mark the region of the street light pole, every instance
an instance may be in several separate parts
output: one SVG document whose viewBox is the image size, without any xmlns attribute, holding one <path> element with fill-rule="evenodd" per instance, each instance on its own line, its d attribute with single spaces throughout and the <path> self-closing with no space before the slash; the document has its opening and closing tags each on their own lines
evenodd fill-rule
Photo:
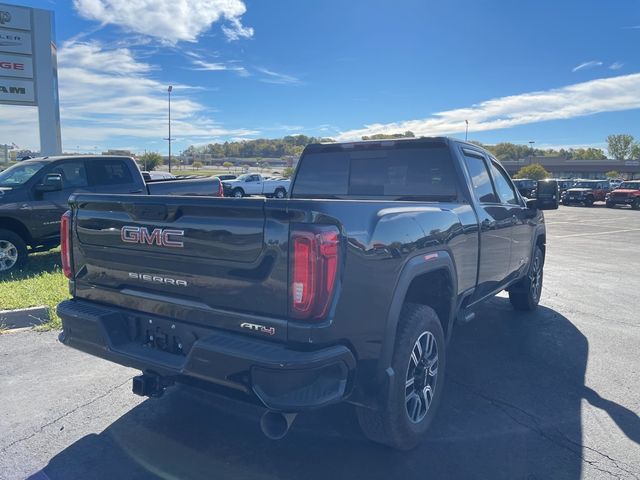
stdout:
<svg viewBox="0 0 640 480">
<path fill-rule="evenodd" d="M 167 90 L 168 94 L 168 140 L 168 153 L 169 157 L 168 160 L 168 164 L 169 172 L 171 172 L 171 140 L 172 142 L 171 133 L 171 98 L 172 86 L 170 85 Z"/>
<path fill-rule="evenodd" d="M 535 143 L 535 141 L 530 141 L 528 142 L 530 146 L 530 151 L 529 164 L 532 164 L 533 156 L 533 146 Z"/>
<path fill-rule="evenodd" d="M 465 136 L 465 141 L 467 141 L 468 135 L 468 128 L 469 124 L 468 120 L 465 120 L 466 125 Z"/>
</svg>

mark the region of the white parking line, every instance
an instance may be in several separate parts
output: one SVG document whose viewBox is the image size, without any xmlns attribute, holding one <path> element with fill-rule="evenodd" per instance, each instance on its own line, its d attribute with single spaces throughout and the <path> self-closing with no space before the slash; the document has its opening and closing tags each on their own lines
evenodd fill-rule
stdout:
<svg viewBox="0 0 640 480">
<path fill-rule="evenodd" d="M 624 230 L 618 230 L 602 232 L 579 233 L 575 234 L 557 236 L 552 237 L 556 239 L 563 238 L 576 237 L 585 236 L 589 236 L 604 235 L 621 233 L 634 232 L 640 232 L 640 229 L 626 229 Z"/>
</svg>

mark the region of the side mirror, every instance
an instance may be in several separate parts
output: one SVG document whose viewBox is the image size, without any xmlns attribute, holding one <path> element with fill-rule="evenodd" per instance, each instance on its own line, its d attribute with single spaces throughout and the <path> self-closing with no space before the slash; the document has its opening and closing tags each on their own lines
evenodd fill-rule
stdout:
<svg viewBox="0 0 640 480">
<path fill-rule="evenodd" d="M 46 175 L 42 184 L 36 185 L 36 190 L 39 192 L 48 192 L 59 191 L 63 189 L 62 178 L 60 174 L 51 173 Z"/>
<path fill-rule="evenodd" d="M 538 210 L 538 203 L 537 199 L 533 198 L 525 198 L 526 204 L 527 209 L 532 210 Z"/>
</svg>

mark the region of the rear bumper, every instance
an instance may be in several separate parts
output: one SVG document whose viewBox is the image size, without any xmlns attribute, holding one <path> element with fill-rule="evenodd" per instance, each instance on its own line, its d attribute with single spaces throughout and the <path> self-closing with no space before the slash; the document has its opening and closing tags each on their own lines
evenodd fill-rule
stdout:
<svg viewBox="0 0 640 480">
<path fill-rule="evenodd" d="M 193 378 L 199 381 L 238 390 L 257 397 L 267 408 L 280 411 L 293 412 L 317 408 L 343 400 L 348 396 L 355 374 L 355 359 L 351 351 L 341 344 L 311 351 L 292 350 L 285 345 L 238 334 L 176 322 L 166 318 L 147 315 L 85 301 L 69 300 L 58 305 L 57 311 L 64 326 L 59 340 L 66 345 L 119 364 L 179 381 L 183 377 Z M 161 337 L 165 349 L 156 347 Z"/>
</svg>

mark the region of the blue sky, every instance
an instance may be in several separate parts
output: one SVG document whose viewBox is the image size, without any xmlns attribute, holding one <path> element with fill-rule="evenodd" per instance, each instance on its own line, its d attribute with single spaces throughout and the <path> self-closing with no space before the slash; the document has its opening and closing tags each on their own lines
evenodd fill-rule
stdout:
<svg viewBox="0 0 640 480">
<path fill-rule="evenodd" d="M 399 0 L 155 0 L 153 9 L 145 8 L 145 0 L 35 0 L 14 3 L 55 10 L 59 61 L 63 145 L 66 151 L 117 148 L 166 152 L 166 85 L 175 85 L 172 100 L 176 151 L 197 144 L 241 138 L 274 137 L 299 133 L 349 139 L 365 134 L 411 130 L 419 134 L 464 136 L 464 119 L 469 119 L 469 137 L 486 143 L 535 141 L 538 146 L 603 146 L 609 133 L 630 133 L 640 138 L 640 4 L 637 0 L 565 1 Z M 37 146 L 33 109 L 0 106 L 0 128 L 19 146 Z"/>
</svg>

